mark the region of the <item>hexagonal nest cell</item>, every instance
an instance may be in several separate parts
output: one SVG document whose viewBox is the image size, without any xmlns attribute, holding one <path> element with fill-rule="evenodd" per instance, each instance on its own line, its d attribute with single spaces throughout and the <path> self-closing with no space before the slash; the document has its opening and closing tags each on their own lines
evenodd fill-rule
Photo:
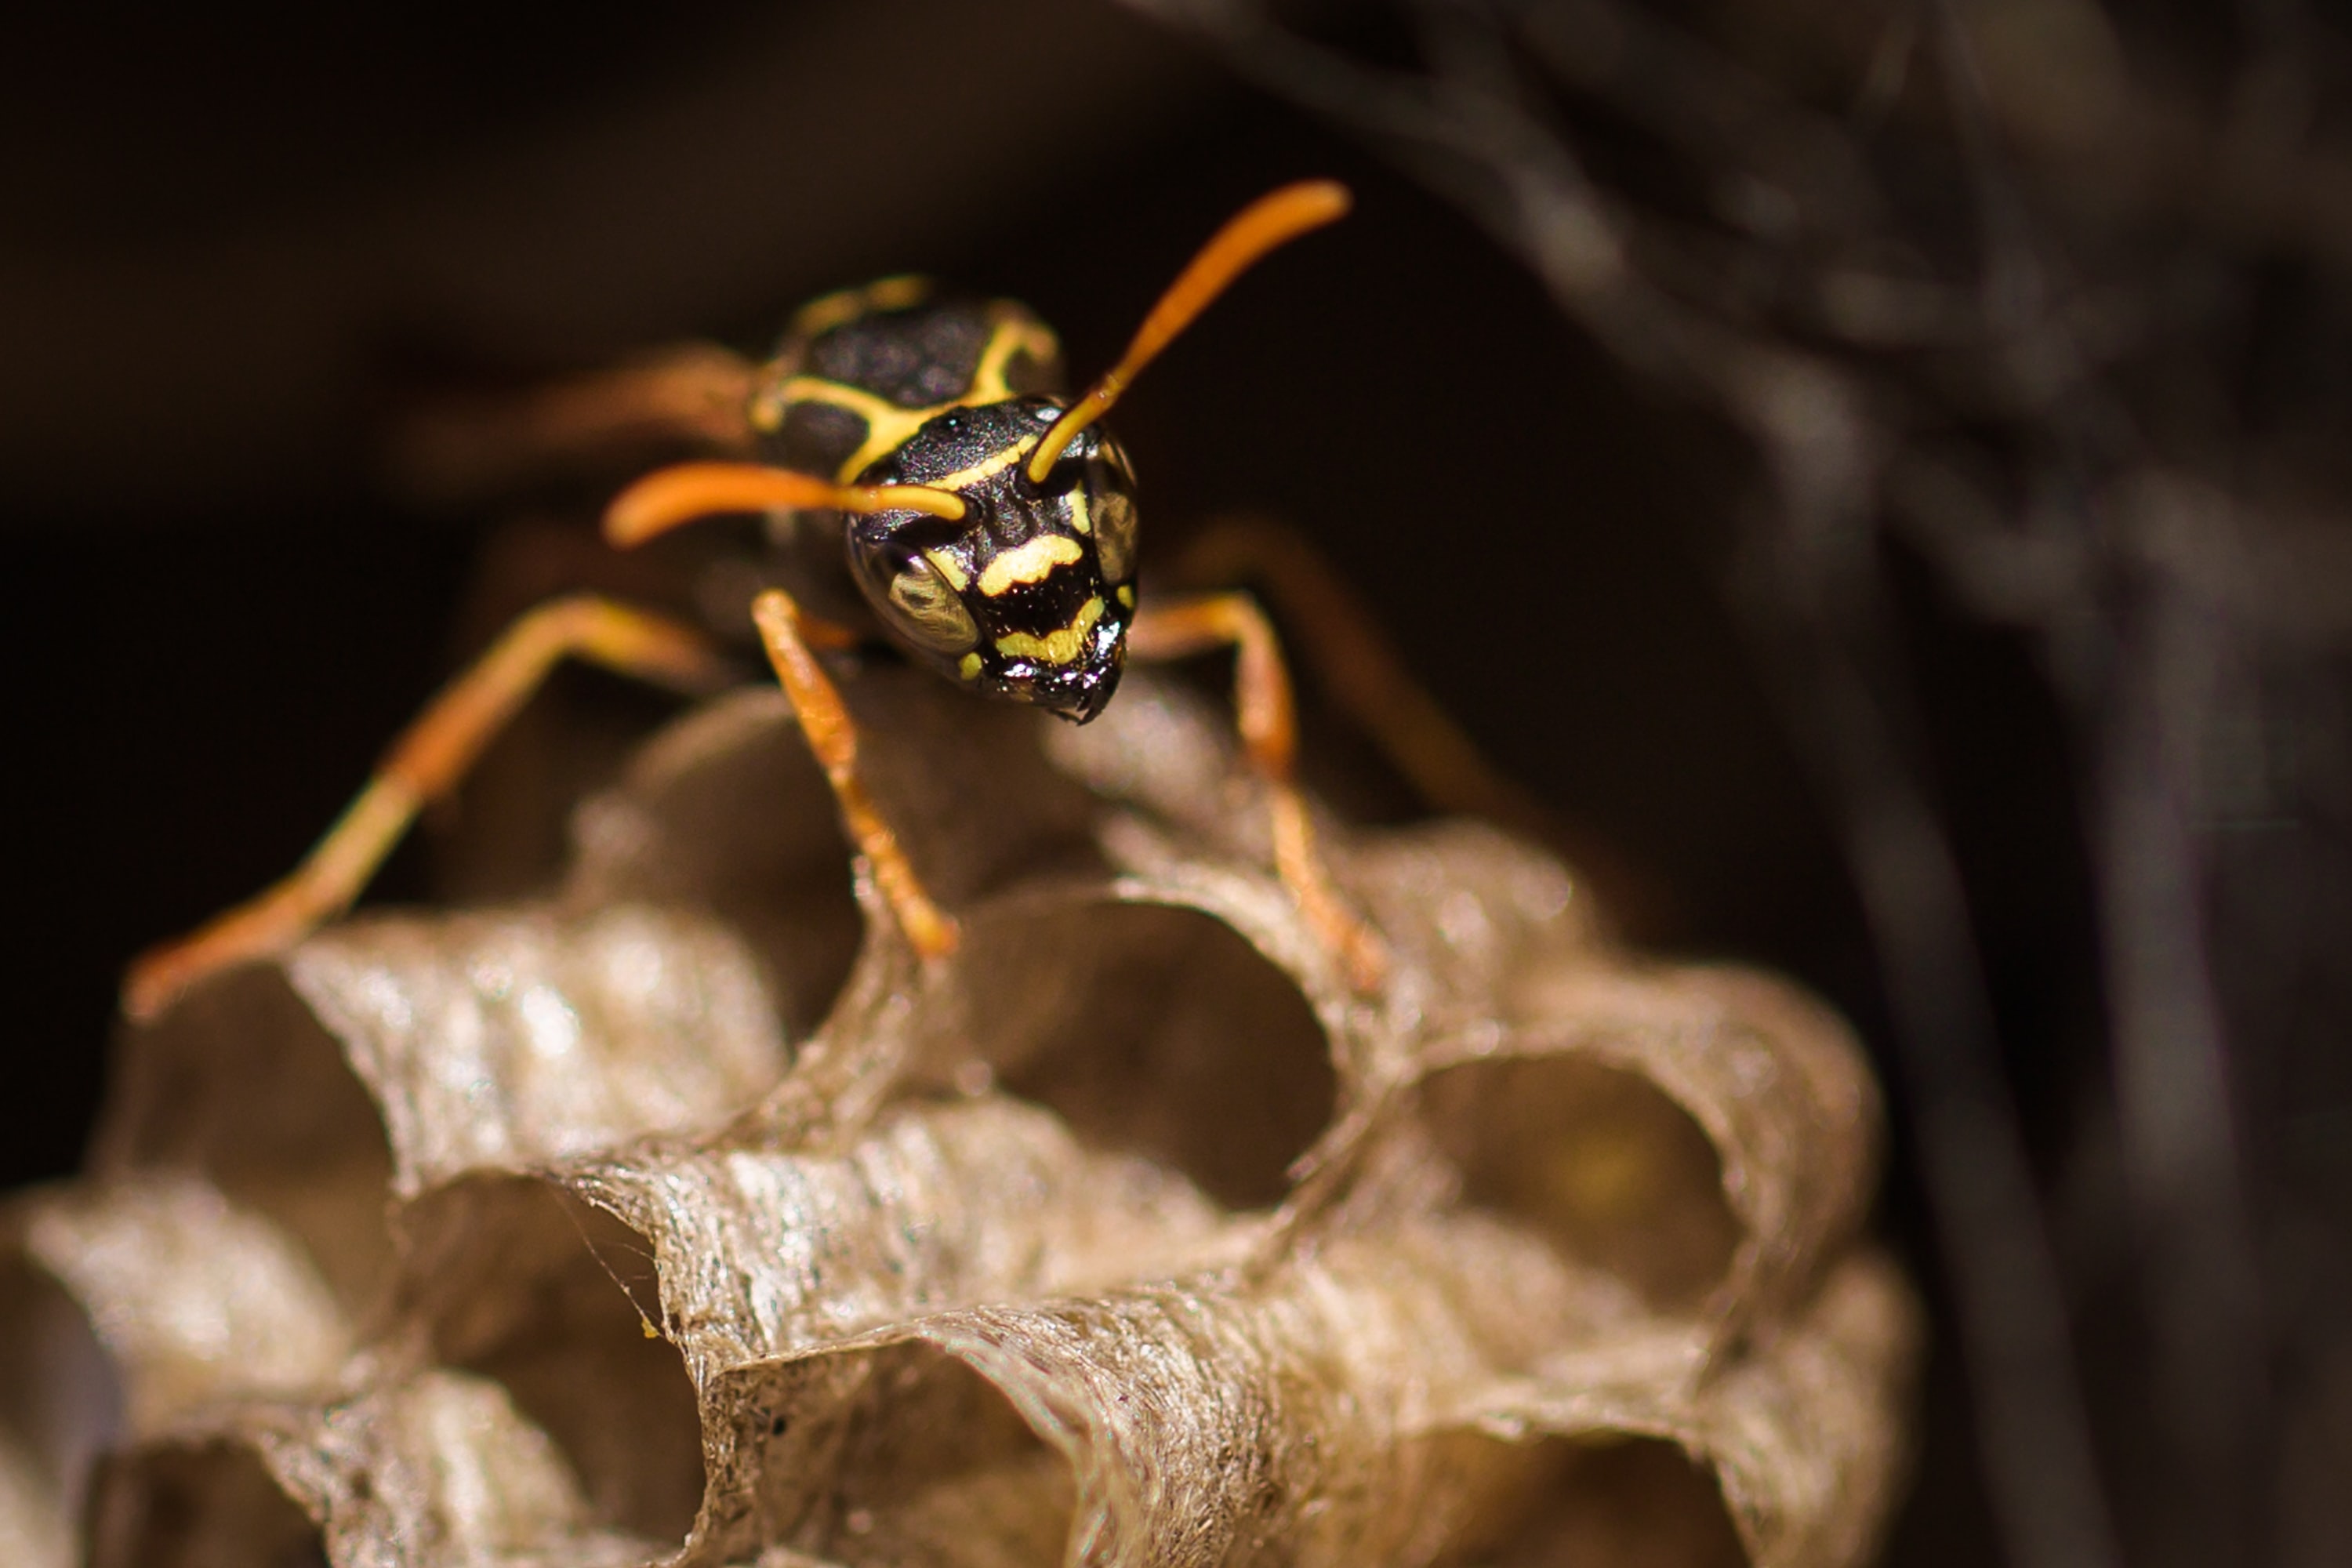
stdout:
<svg viewBox="0 0 2352 1568">
<path fill-rule="evenodd" d="M 1473 822 L 1321 832 L 1335 880 L 1391 950 L 1378 989 L 1351 986 L 1267 864 L 1260 786 L 1194 699 L 1147 679 L 1081 733 L 932 698 L 883 672 L 853 685 L 879 803 L 967 932 L 950 959 L 918 960 L 847 858 L 787 707 L 772 690 L 722 698 L 657 736 L 623 783 L 578 812 L 574 867 L 551 897 L 511 909 L 365 916 L 205 984 L 121 1042 L 110 1108 L 85 1181 L 19 1196 L 5 1215 L 11 1363 L 0 1384 L 0 1541 L 12 1562 L 440 1563 L 1011 1564 L 1854 1563 L 1869 1554 L 1901 1479 L 1916 1312 L 1906 1286 L 1859 1234 L 1879 1131 L 1874 1089 L 1839 1021 L 1767 976 L 1646 963 L 1606 941 L 1574 876 L 1540 852 Z"/>
</svg>

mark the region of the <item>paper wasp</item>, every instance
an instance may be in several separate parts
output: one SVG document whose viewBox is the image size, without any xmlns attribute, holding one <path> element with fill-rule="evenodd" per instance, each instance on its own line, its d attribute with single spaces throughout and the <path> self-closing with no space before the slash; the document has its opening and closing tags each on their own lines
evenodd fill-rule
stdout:
<svg viewBox="0 0 2352 1568">
<path fill-rule="evenodd" d="M 712 513 L 764 513 L 783 580 L 752 605 L 764 649 L 835 791 L 849 832 L 908 940 L 928 958 L 953 951 L 958 926 L 928 895 L 858 775 L 856 732 L 821 656 L 879 640 L 981 695 L 1029 703 L 1084 723 L 1110 700 L 1126 658 L 1172 658 L 1227 647 L 1234 652 L 1237 722 L 1249 758 L 1268 786 L 1276 868 L 1305 913 L 1360 986 L 1376 983 L 1384 963 L 1381 942 L 1332 888 L 1316 851 L 1307 805 L 1292 780 L 1295 730 L 1288 676 L 1270 626 L 1249 596 L 1228 592 L 1147 607 L 1136 601 L 1137 519 L 1131 468 L 1098 423 L 1143 369 L 1243 272 L 1272 250 L 1344 215 L 1351 201 L 1344 186 L 1309 181 L 1272 192 L 1228 221 L 1152 308 L 1121 359 L 1074 401 L 1062 395 L 1055 336 L 1024 306 L 937 297 L 921 279 L 894 279 L 818 300 L 797 313 L 774 358 L 751 375 L 748 414 L 761 462 L 680 464 L 646 476 L 614 499 L 604 519 L 608 539 L 627 546 Z M 425 709 L 300 868 L 257 897 L 136 961 L 125 981 L 125 1011 L 148 1017 L 207 973 L 285 947 L 348 907 L 424 805 L 448 791 L 559 659 L 572 656 L 689 690 L 724 683 L 728 667 L 703 634 L 610 599 L 572 596 L 530 611 Z"/>
</svg>

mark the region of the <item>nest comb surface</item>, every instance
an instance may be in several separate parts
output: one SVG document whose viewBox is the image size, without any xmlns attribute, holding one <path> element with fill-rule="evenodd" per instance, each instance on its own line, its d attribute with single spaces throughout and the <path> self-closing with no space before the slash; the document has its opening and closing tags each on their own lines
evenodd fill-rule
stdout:
<svg viewBox="0 0 2352 1568">
<path fill-rule="evenodd" d="M 1179 689 L 1139 679 L 1097 725 L 1053 728 L 884 670 L 852 685 L 875 790 L 967 936 L 953 960 L 920 964 L 850 868 L 824 786 L 777 692 L 738 693 L 680 721 L 576 817 L 574 865 L 548 899 L 499 910 L 367 916 L 210 984 L 124 1040 L 88 1178 L 18 1197 L 5 1216 L 11 1362 L 0 1391 L 0 1553 L 25 1564 L 1254 1564 L 1853 1563 L 1868 1556 L 1899 1482 L 1916 1319 L 1906 1287 L 1856 1232 L 1874 1175 L 1879 1108 L 1856 1048 L 1834 1016 L 1768 975 L 1645 962 L 1604 941 L 1566 869 L 1476 823 L 1325 833 L 1334 876 L 1393 949 L 1385 985 L 1351 993 L 1268 869 L 1262 795 L 1216 715 Z"/>
</svg>

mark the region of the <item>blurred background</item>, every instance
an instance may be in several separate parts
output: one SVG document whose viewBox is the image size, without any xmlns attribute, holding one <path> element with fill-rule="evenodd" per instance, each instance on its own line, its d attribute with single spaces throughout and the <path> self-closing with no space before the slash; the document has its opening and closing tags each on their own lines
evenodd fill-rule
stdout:
<svg viewBox="0 0 2352 1568">
<path fill-rule="evenodd" d="M 1410 0 L 1272 6 L 1238 0 L 847 0 L 655 8 L 340 6 L 293 22 L 80 12 L 0 46 L 0 503 L 6 536 L 15 1089 L 0 1100 L 0 1164 L 12 1184 L 70 1171 L 97 1098 L 121 963 L 290 868 L 431 689 L 533 598 L 582 580 L 625 593 L 639 568 L 597 556 L 581 527 L 625 470 L 528 484 L 449 475 L 416 457 L 420 419 L 690 337 L 756 352 L 809 294 L 909 268 L 1026 300 L 1058 327 L 1079 380 L 1108 363 L 1191 249 L 1247 198 L 1308 174 L 1349 180 L 1358 213 L 1252 274 L 1121 405 L 1157 553 L 1237 510 L 1285 520 L 1343 570 L 1444 704 L 1538 798 L 1640 941 L 1787 968 L 1853 1016 L 1883 1068 L 1896 1129 L 1880 1227 L 1907 1256 L 1935 1314 L 1914 1497 L 1889 1542 L 1890 1562 L 2061 1565 L 2352 1563 L 2352 159 L 2343 36 L 2293 0 L 2099 5 L 2090 0 L 1633 5 L 1607 0 Z M 515 892 L 558 850 L 551 831 L 473 796 L 388 868 L 376 899 Z M 667 704 L 576 673 L 550 700 L 601 717 L 608 759 Z M 1333 721 L 1311 742 L 1343 774 L 1364 746 Z"/>
</svg>

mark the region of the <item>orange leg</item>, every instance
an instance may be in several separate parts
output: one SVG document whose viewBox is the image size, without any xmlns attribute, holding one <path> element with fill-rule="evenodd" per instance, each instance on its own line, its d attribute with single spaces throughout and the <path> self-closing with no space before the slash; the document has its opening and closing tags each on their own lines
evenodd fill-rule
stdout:
<svg viewBox="0 0 2352 1568">
<path fill-rule="evenodd" d="M 520 618 L 482 658 L 443 689 L 397 742 L 356 798 L 298 868 L 281 881 L 184 937 L 152 950 L 134 962 L 125 979 L 122 1005 L 133 1019 L 152 1018 L 199 979 L 236 963 L 283 950 L 349 907 L 425 805 L 450 790 L 562 657 L 579 657 L 620 672 L 694 692 L 726 684 L 730 668 L 700 635 L 658 616 L 600 598 L 581 596 L 550 602 Z"/>
<path fill-rule="evenodd" d="M 1613 925 L 1662 941 L 1683 935 L 1667 887 L 1589 825 L 1563 816 L 1500 771 L 1412 675 L 1370 612 L 1318 550 L 1293 530 L 1268 519 L 1244 516 L 1216 521 L 1197 535 L 1175 563 L 1178 581 L 1202 588 L 1245 584 L 1262 590 L 1289 632 L 1291 647 L 1315 672 L 1322 688 L 1377 745 L 1427 804 L 1442 812 L 1485 818 L 1552 848 L 1595 887 Z"/>
<path fill-rule="evenodd" d="M 1315 548 L 1295 531 L 1269 520 L 1235 517 L 1212 524 L 1191 543 L 1177 564 L 1180 576 L 1189 584 L 1207 585 L 1251 584 L 1267 593 L 1322 685 L 1429 805 L 1444 812 L 1486 818 L 1542 839 L 1556 834 L 1549 810 L 1498 770 L 1410 672 L 1368 609 Z"/>
<path fill-rule="evenodd" d="M 834 684 L 814 658 L 811 644 L 838 645 L 834 627 L 803 615 L 788 594 L 771 588 L 753 601 L 752 615 L 777 677 L 791 700 L 803 732 L 833 787 L 850 835 L 872 868 L 876 882 L 912 946 L 927 960 L 952 953 L 961 937 L 957 923 L 930 900 L 894 834 L 867 793 L 856 765 L 856 730 Z"/>
<path fill-rule="evenodd" d="M 1140 611 L 1129 628 L 1129 647 L 1137 658 L 1166 660 L 1229 647 L 1236 653 L 1235 696 L 1238 727 L 1248 755 L 1270 788 L 1276 867 L 1311 924 L 1343 961 L 1359 990 L 1376 987 L 1386 972 L 1386 950 L 1377 934 L 1349 908 L 1331 884 L 1314 846 L 1312 826 L 1304 798 L 1293 781 L 1297 730 L 1289 679 L 1273 630 L 1254 601 L 1244 594 L 1222 594 Z"/>
<path fill-rule="evenodd" d="M 395 426 L 386 456 L 394 475 L 413 493 L 442 504 L 459 504 L 538 483 L 637 467 L 687 450 L 715 455 L 749 455 L 754 444 L 747 409 L 757 370 L 739 356 L 714 345 L 687 342 L 616 368 L 546 384 L 520 393 L 452 397 L 424 406 Z"/>
</svg>

